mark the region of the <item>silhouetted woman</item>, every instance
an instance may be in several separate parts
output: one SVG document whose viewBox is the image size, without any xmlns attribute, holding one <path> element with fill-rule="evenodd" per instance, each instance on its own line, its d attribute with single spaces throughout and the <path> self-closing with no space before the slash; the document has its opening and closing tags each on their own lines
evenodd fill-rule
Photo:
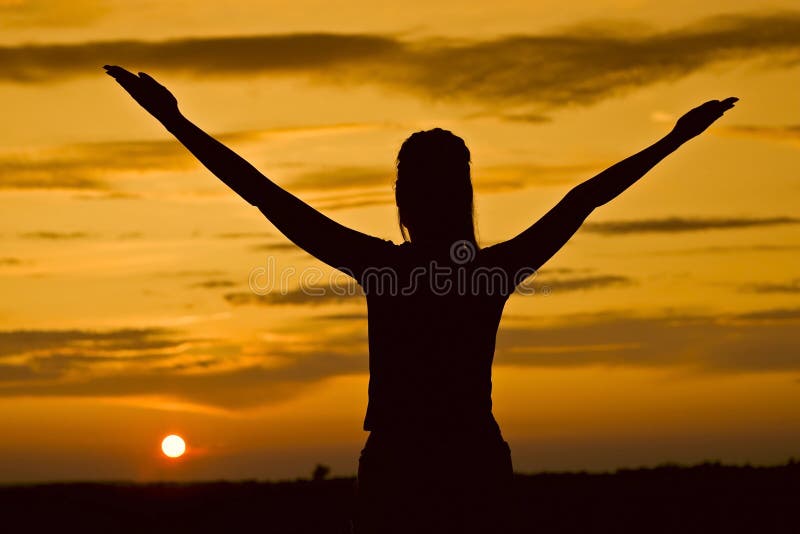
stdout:
<svg viewBox="0 0 800 534">
<path fill-rule="evenodd" d="M 508 241 L 481 249 L 476 242 L 473 218 L 473 192 L 470 175 L 470 154 L 463 140 L 442 128 L 414 133 L 403 144 L 398 155 L 395 191 L 401 229 L 406 240 L 400 245 L 349 229 L 321 214 L 262 175 L 258 170 L 182 116 L 174 96 L 146 73 L 136 75 L 118 66 L 105 66 L 108 73 L 222 181 L 258 209 L 294 243 L 327 264 L 355 277 L 366 295 L 368 308 L 369 359 L 369 401 L 363 429 L 371 431 L 359 460 L 357 532 L 361 533 L 480 532 L 507 532 L 512 472 L 510 451 L 491 412 L 491 370 L 497 330 L 505 302 L 520 282 L 540 267 L 564 245 L 594 209 L 613 199 L 679 146 L 700 133 L 735 104 L 736 98 L 707 102 L 684 115 L 672 131 L 656 143 L 577 186 L 535 224 Z"/>
</svg>

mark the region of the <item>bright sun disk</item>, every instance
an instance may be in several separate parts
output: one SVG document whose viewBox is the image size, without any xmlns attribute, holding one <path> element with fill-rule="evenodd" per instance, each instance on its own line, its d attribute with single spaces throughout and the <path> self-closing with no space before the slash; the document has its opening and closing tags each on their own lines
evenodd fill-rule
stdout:
<svg viewBox="0 0 800 534">
<path fill-rule="evenodd" d="M 185 441 L 180 436 L 172 434 L 164 438 L 161 444 L 162 451 L 167 456 L 171 458 L 176 458 L 182 456 L 186 449 Z"/>
</svg>

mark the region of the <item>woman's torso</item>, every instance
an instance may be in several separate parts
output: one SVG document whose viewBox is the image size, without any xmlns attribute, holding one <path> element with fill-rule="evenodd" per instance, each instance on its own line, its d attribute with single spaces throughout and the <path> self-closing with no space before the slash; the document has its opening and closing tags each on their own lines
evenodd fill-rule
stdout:
<svg viewBox="0 0 800 534">
<path fill-rule="evenodd" d="M 369 332 L 369 400 L 364 430 L 417 429 L 421 430 L 492 429 L 497 426 L 491 412 L 491 371 L 497 330 L 508 292 L 505 284 L 485 261 L 481 250 L 471 248 L 435 255 L 417 249 L 408 242 L 394 247 L 390 260 L 362 277 L 361 284 L 367 297 Z"/>
</svg>

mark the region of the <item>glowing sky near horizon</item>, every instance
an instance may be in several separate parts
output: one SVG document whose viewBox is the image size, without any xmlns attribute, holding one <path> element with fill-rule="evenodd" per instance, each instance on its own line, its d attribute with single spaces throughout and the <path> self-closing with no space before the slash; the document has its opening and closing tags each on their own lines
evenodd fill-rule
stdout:
<svg viewBox="0 0 800 534">
<path fill-rule="evenodd" d="M 742 100 L 720 122 L 676 152 L 617 200 L 601 208 L 535 278 L 552 292 L 510 299 L 501 325 L 494 372 L 494 407 L 518 470 L 609 468 L 674 461 L 781 462 L 800 449 L 800 310 L 798 182 L 800 163 L 800 13 L 795 2 L 670 2 L 611 0 L 573 3 L 502 1 L 491 6 L 452 1 L 383 6 L 369 2 L 304 0 L 263 2 L 194 0 L 169 2 L 0 0 L 0 241 L 0 482 L 63 479 L 289 478 L 309 474 L 317 462 L 332 466 L 334 474 L 352 475 L 366 435 L 361 429 L 367 398 L 366 307 L 361 299 L 297 299 L 298 273 L 289 278 L 288 294 L 256 298 L 247 285 L 252 271 L 270 265 L 284 272 L 330 271 L 280 236 L 272 225 L 207 172 L 102 71 L 106 62 L 146 71 L 174 91 L 186 116 L 239 152 L 271 178 L 335 219 L 363 231 L 400 242 L 391 188 L 394 161 L 401 142 L 413 131 L 439 126 L 463 136 L 472 153 L 480 241 L 486 244 L 510 237 L 532 223 L 580 181 L 657 140 L 682 113 L 708 99 L 737 96 Z M 170 464 L 152 445 L 171 432 L 191 438 L 192 454 Z"/>
</svg>

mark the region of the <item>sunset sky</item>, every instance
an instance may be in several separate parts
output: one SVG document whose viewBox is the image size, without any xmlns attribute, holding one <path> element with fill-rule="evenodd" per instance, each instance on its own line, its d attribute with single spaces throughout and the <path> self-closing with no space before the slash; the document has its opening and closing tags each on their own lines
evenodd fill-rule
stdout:
<svg viewBox="0 0 800 534">
<path fill-rule="evenodd" d="M 334 475 L 353 475 L 367 434 L 361 429 L 367 400 L 366 305 L 362 298 L 308 297 L 298 290 L 303 274 L 334 272 L 290 243 L 256 210 L 227 189 L 103 72 L 104 63 L 147 72 L 173 91 L 185 116 L 248 159 L 269 177 L 339 222 L 400 244 L 392 187 L 395 157 L 402 141 L 414 131 L 442 126 L 463 137 L 472 153 L 479 239 L 484 246 L 511 237 L 534 222 L 575 185 L 662 137 L 682 113 L 707 100 L 738 96 L 739 104 L 705 133 L 682 147 L 614 202 L 595 211 L 581 230 L 534 278 L 537 294 L 510 297 L 500 329 L 494 369 L 494 411 L 519 471 L 598 469 L 717 459 L 728 462 L 777 463 L 800 454 L 800 64 L 800 12 L 796 0 L 719 2 L 635 0 L 374 3 L 369 1 L 121 0 L 0 0 L 0 480 L 289 478 L 309 475 L 316 462 L 330 465 Z M 287 275 L 287 285 L 260 297 L 251 290 L 251 277 L 267 269 Z M 160 450 L 161 439 L 172 433 L 185 437 L 189 452 L 179 461 L 165 459 Z"/>
</svg>

